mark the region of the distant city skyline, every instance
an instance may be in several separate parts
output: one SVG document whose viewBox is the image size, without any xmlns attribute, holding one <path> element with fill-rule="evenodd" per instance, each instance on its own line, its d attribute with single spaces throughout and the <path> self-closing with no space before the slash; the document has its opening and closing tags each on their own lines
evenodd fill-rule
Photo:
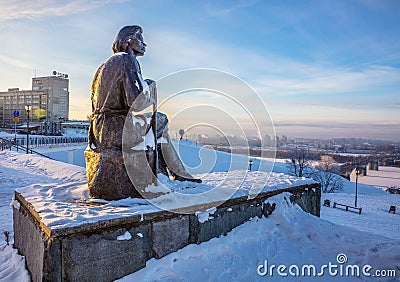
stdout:
<svg viewBox="0 0 400 282">
<path fill-rule="evenodd" d="M 330 137 L 323 137 L 301 136 L 289 135 L 281 134 L 277 134 L 276 137 L 282 142 L 282 138 L 286 138 L 285 143 L 293 143 L 300 142 L 306 140 L 310 140 L 329 141 L 334 140 L 345 141 L 343 140 L 350 141 L 371 141 L 382 142 L 386 144 L 400 144 L 400 141 L 397 141 L 389 139 L 381 138 L 359 137 L 336 137 L 338 136 Z M 203 138 L 207 137 L 212 139 L 221 138 L 237 138 L 243 140 L 246 136 L 247 140 L 254 140 L 260 137 L 257 135 L 253 135 L 249 134 L 245 136 L 231 135 L 227 135 L 223 136 L 219 134 L 209 133 L 197 131 L 190 131 L 185 133 L 183 136 L 184 139 L 189 139 L 193 141 L 198 141 L 200 135 Z M 172 130 L 171 133 L 172 137 L 178 140 L 180 139 L 180 135 L 179 135 L 178 131 Z M 268 135 L 271 139 L 273 137 Z"/>
<path fill-rule="evenodd" d="M 51 75 L 53 70 L 70 74 L 70 119 L 85 119 L 90 113 L 90 85 L 95 71 L 111 54 L 111 45 L 115 35 L 122 26 L 137 24 L 144 28 L 144 41 L 148 44 L 146 56 L 139 58 L 145 78 L 159 79 L 171 73 L 191 68 L 210 68 L 233 74 L 247 83 L 255 90 L 268 109 L 277 135 L 317 138 L 354 137 L 400 141 L 400 1 L 349 1 L 345 0 L 333 1 L 134 1 L 127 0 L 103 1 L 69 0 L 60 2 L 47 0 L 39 1 L 15 1 L 0 3 L 0 92 L 11 88 L 30 89 L 31 77 Z M 171 131 L 190 126 L 187 121 L 176 118 L 171 121 Z M 228 134 L 238 134 L 227 127 L 222 129 Z M 174 116 L 175 112 L 164 111 L 169 116 Z"/>
</svg>

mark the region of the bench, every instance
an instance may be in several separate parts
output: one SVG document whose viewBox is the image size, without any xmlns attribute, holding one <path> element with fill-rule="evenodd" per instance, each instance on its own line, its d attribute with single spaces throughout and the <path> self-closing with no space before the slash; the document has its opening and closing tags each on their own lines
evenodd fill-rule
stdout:
<svg viewBox="0 0 400 282">
<path fill-rule="evenodd" d="M 346 211 L 353 211 L 359 213 L 357 214 L 361 214 L 362 208 L 355 207 L 347 205 L 341 204 L 334 202 L 333 207 L 333 208 L 337 208 L 337 206 L 342 207 L 344 207 Z"/>
</svg>

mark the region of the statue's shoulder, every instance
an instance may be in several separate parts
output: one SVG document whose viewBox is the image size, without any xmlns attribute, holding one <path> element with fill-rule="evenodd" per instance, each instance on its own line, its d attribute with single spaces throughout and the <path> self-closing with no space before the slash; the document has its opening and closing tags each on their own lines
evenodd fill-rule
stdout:
<svg viewBox="0 0 400 282">
<path fill-rule="evenodd" d="M 136 66 L 135 61 L 136 59 L 132 56 L 127 53 L 123 52 L 118 52 L 109 57 L 105 63 L 107 65 L 126 65 L 131 67 L 131 66 L 135 67 Z"/>
<path fill-rule="evenodd" d="M 106 63 L 121 61 L 121 62 L 126 61 L 128 61 L 130 56 L 127 53 L 123 52 L 117 52 L 119 53 L 115 53 L 108 58 L 105 63 L 108 64 Z"/>
</svg>

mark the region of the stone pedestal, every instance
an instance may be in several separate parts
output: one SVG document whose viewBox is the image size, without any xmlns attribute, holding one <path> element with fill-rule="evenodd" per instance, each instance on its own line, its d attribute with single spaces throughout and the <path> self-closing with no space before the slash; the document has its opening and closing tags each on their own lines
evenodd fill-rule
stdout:
<svg viewBox="0 0 400 282">
<path fill-rule="evenodd" d="M 246 197 L 234 198 L 223 203 L 211 211 L 212 217 L 208 221 L 200 220 L 199 214 L 181 214 L 164 211 L 152 212 L 124 217 L 120 217 L 91 223 L 82 223 L 76 226 L 55 229 L 44 224 L 34 205 L 28 202 L 20 193 L 16 192 L 13 208 L 14 215 L 14 244 L 20 254 L 26 257 L 27 267 L 34 281 L 110 281 L 120 278 L 136 271 L 146 266 L 146 261 L 153 257 L 160 258 L 185 246 L 192 243 L 200 243 L 225 234 L 234 228 L 256 216 L 268 215 L 269 210 L 269 198 L 280 193 L 287 192 L 292 193 L 291 201 L 298 203 L 306 211 L 319 217 L 320 205 L 320 184 L 309 184 L 290 188 L 277 190 L 259 194 L 256 198 L 250 199 Z M 215 202 L 192 207 L 193 210 L 203 211 L 216 206 Z"/>
<path fill-rule="evenodd" d="M 99 198 L 109 200 L 117 200 L 129 197 L 144 198 L 144 189 L 150 185 L 158 182 L 150 167 L 145 151 L 136 151 L 124 152 L 117 150 L 104 150 L 100 153 L 90 149 L 88 149 L 84 152 L 86 164 L 86 173 L 90 196 L 94 198 Z M 132 180 L 126 170 L 135 171 L 134 177 Z"/>
</svg>

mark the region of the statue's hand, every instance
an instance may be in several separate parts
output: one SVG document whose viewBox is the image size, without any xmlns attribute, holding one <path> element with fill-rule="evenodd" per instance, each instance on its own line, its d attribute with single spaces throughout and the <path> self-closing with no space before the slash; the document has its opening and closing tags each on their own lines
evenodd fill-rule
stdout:
<svg viewBox="0 0 400 282">
<path fill-rule="evenodd" d="M 149 86 L 153 84 L 154 84 L 155 87 L 155 81 L 150 79 L 145 79 L 145 80 L 148 85 Z"/>
<path fill-rule="evenodd" d="M 153 80 L 149 79 L 145 79 L 145 80 L 148 85 L 150 92 L 151 98 L 154 104 L 155 106 L 156 104 L 157 99 L 157 95 L 156 82 Z"/>
</svg>

